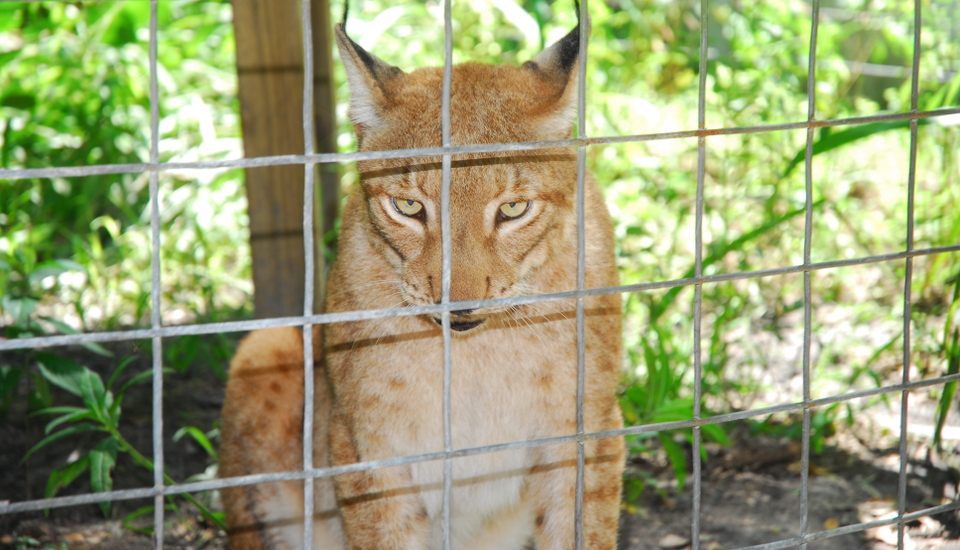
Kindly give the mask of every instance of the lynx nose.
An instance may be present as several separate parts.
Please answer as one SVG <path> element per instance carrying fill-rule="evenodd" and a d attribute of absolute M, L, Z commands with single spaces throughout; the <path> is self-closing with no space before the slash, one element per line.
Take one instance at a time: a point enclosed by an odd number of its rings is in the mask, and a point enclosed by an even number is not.
<path fill-rule="evenodd" d="M 467 316 L 473 314 L 476 310 L 472 308 L 471 309 L 453 310 L 450 312 L 452 316 Z M 442 301 L 436 301 L 435 304 L 440 305 Z"/>
<path fill-rule="evenodd" d="M 464 332 L 474 328 L 484 323 L 485 319 L 462 320 L 462 318 L 470 315 L 474 313 L 476 309 L 466 309 L 460 310 L 451 311 L 451 319 L 450 326 L 451 330 L 458 332 Z M 442 324 L 441 318 L 436 317 L 431 317 L 438 325 Z"/>

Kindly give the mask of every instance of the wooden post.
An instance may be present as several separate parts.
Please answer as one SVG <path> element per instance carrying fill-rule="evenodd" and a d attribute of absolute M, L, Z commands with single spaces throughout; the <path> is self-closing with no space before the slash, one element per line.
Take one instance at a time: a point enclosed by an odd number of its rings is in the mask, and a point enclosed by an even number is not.
<path fill-rule="evenodd" d="M 304 153 L 302 113 L 303 67 L 303 50 L 300 0 L 233 0 L 240 105 L 245 157 L 254 157 Z M 246 180 L 253 270 L 255 315 L 260 318 L 299 315 L 303 313 L 304 270 L 303 226 L 302 222 L 304 170 L 301 165 L 246 168 Z M 336 139 L 331 70 L 329 7 L 328 0 L 313 0 L 312 5 L 316 76 L 315 110 L 318 152 L 335 151 Z M 336 215 L 336 200 L 331 201 L 328 190 L 317 193 L 325 223 L 316 225 L 318 234 Z M 329 187 L 329 179 L 337 180 L 335 174 L 320 177 L 324 187 Z M 322 280 L 324 270 L 322 261 L 317 261 L 318 281 Z"/>
<path fill-rule="evenodd" d="M 330 15 L 329 0 L 313 0 L 312 9 L 312 21 L 314 53 L 314 110 L 317 152 L 337 152 L 337 126 L 335 110 L 336 85 L 333 74 L 332 51 L 332 24 Z M 319 222 L 316 238 L 318 250 L 323 251 L 323 237 L 334 228 L 334 223 L 337 218 L 340 200 L 340 164 L 320 164 L 318 182 L 321 190 L 317 193 Z M 322 252 L 317 258 L 317 287 L 318 293 L 316 309 L 318 313 L 324 297 L 327 266 Z"/>

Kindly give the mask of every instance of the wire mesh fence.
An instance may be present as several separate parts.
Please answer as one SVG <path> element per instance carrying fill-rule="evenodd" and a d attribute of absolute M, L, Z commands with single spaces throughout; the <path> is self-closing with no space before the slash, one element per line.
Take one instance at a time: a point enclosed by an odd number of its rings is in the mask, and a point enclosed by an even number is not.
<path fill-rule="evenodd" d="M 959 501 L 912 511 L 906 510 L 908 403 L 909 391 L 960 382 L 960 373 L 921 380 L 910 380 L 913 258 L 960 252 L 960 244 L 925 248 L 914 248 L 914 202 L 920 120 L 960 114 L 960 107 L 923 111 L 918 106 L 923 2 L 914 3 L 911 107 L 908 112 L 829 120 L 816 119 L 817 36 L 821 17 L 819 0 L 812 1 L 807 84 L 807 121 L 754 126 L 713 128 L 707 126 L 708 0 L 700 1 L 699 90 L 697 130 L 617 136 L 587 136 L 586 109 L 587 26 L 582 24 L 579 57 L 577 138 L 558 141 L 451 146 L 450 89 L 453 60 L 451 0 L 444 0 L 445 51 L 441 147 L 352 153 L 317 153 L 314 141 L 311 4 L 306 0 L 302 4 L 304 67 L 303 154 L 219 161 L 160 162 L 159 100 L 157 67 L 158 0 L 150 0 L 150 142 L 149 163 L 12 169 L 0 168 L 0 179 L 48 178 L 131 173 L 149 173 L 152 268 L 150 328 L 104 332 L 0 340 L 0 351 L 146 339 L 152 340 L 152 392 L 153 486 L 16 502 L 0 501 L 0 515 L 98 502 L 153 498 L 155 548 L 163 548 L 165 515 L 164 500 L 166 496 L 278 481 L 304 481 L 304 515 L 313 517 L 313 483 L 316 478 L 436 460 L 444 460 L 443 509 L 443 548 L 450 549 L 450 511 L 453 459 L 481 454 L 569 443 L 578 444 L 576 500 L 576 549 L 582 549 L 584 441 L 692 427 L 692 475 L 691 548 L 700 548 L 703 426 L 792 411 L 802 415 L 800 531 L 781 540 L 748 548 L 768 550 L 793 547 L 885 525 L 897 525 L 898 547 L 904 548 L 904 525 L 921 517 L 960 509 Z M 304 414 L 302 470 L 169 485 L 164 480 L 163 413 L 163 338 L 242 331 L 274 327 L 301 327 L 307 343 L 314 325 L 439 313 L 443 332 L 443 451 L 325 468 L 313 467 L 313 347 L 304 345 Z M 229 322 L 168 325 L 161 321 L 160 207 L 159 173 L 177 169 L 245 168 L 289 164 L 305 166 L 303 223 L 305 299 L 302 316 Z M 442 301 L 437 305 L 336 313 L 314 314 L 314 208 L 315 168 L 318 164 L 440 155 L 442 159 Z M 576 204 L 578 235 L 577 284 L 574 290 L 558 293 L 464 302 L 450 301 L 451 269 L 450 197 L 451 161 L 456 154 L 524 151 L 575 146 L 578 160 Z M 576 434 L 460 449 L 452 445 L 450 389 L 452 370 L 450 312 L 481 307 L 510 306 L 571 299 L 576 301 L 578 360 Z M 676 140 L 696 137 L 698 152 L 694 242 L 694 276 L 604 288 L 585 288 L 584 184 L 587 147 L 604 144 Z M 689 420 L 648 424 L 600 432 L 585 432 L 583 423 L 584 351 L 584 299 L 590 296 L 644 292 L 694 286 L 693 333 L 693 417 Z M 803 257 L 801 264 L 758 270 L 705 274 L 703 229 L 706 153 L 711 136 L 806 130 Z M 796 273 L 803 276 L 802 400 L 705 417 L 702 410 L 702 285 Z M 813 165 L 815 133 L 817 129 L 909 120 L 910 142 L 907 218 L 904 250 L 840 260 L 813 262 Z M 907 267 L 903 295 L 903 377 L 900 383 L 815 398 L 811 395 L 812 273 L 822 270 L 903 261 Z M 896 517 L 816 531 L 809 524 L 809 488 L 812 412 L 816 408 L 873 396 L 900 393 L 899 476 Z M 304 521 L 304 548 L 312 548 L 312 522 Z M 579 5 L 580 19 L 586 22 L 589 6 L 586 0 Z"/>

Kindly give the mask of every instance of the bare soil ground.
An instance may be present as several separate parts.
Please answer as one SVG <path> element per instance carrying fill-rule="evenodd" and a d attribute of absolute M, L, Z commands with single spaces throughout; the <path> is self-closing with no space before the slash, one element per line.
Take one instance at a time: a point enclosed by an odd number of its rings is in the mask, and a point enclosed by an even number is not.
<path fill-rule="evenodd" d="M 731 549 L 785 540 L 799 535 L 801 513 L 800 444 L 793 440 L 749 435 L 745 425 L 734 427 L 734 444 L 730 447 L 710 450 L 710 459 L 704 464 L 701 494 L 700 548 L 707 550 Z M 812 455 L 808 488 L 808 534 L 895 515 L 899 460 L 897 448 L 870 452 L 867 459 L 829 445 L 820 453 Z M 689 483 L 681 493 L 646 491 L 637 503 L 640 513 L 632 516 L 623 515 L 621 525 L 621 549 L 646 550 L 690 547 L 692 488 Z M 941 464 L 937 466 L 923 458 L 910 462 L 906 510 L 916 510 L 953 501 L 959 479 L 957 471 Z M 944 514 L 907 525 L 905 549 L 960 549 L 960 514 Z M 809 544 L 810 550 L 884 550 L 896 547 L 896 527 L 838 536 Z M 657 472 L 657 465 L 641 462 L 633 467 Z M 668 465 L 660 464 L 660 475 L 667 476 Z"/>
<path fill-rule="evenodd" d="M 703 466 L 699 548 L 706 550 L 732 549 L 789 539 L 800 533 L 800 446 L 798 440 L 753 433 L 747 424 L 727 425 L 733 444 L 729 447 L 707 445 L 708 459 Z M 861 441 L 843 432 L 828 440 L 823 451 L 812 456 L 808 488 L 809 512 L 808 533 L 885 517 L 896 512 L 898 453 L 885 438 Z M 96 504 L 0 516 L 0 550 L 31 548 L 129 550 L 153 548 L 150 536 L 123 526 L 125 516 L 151 503 L 143 500 L 116 502 L 107 519 Z M 678 492 L 671 467 L 662 452 L 631 460 L 627 477 L 655 479 L 635 501 L 626 503 L 621 520 L 621 550 L 690 549 L 692 482 Z M 42 436 L 48 418 L 27 416 L 26 380 L 20 393 L 0 423 L 0 500 L 18 501 L 42 498 L 49 472 L 65 464 L 69 456 L 89 450 L 103 436 L 88 433 L 60 440 L 21 464 L 22 455 Z M 167 375 L 164 380 L 164 435 L 168 472 L 178 481 L 203 472 L 212 462 L 200 447 L 188 439 L 171 440 L 175 431 L 186 424 L 208 431 L 218 420 L 225 385 L 200 354 L 185 371 Z M 957 500 L 960 477 L 957 447 L 941 455 L 928 453 L 929 441 L 911 440 L 906 510 L 916 510 Z M 194 508 L 181 502 L 178 511 L 168 511 L 164 548 L 225 549 L 224 534 L 200 517 Z M 904 549 L 960 549 L 960 514 L 953 512 L 908 524 Z M 149 382 L 131 389 L 124 402 L 121 431 L 143 454 L 151 455 L 151 404 Z M 896 528 L 880 528 L 810 543 L 810 550 L 884 550 L 896 547 Z M 121 455 L 114 476 L 116 489 L 151 486 L 152 474 Z M 136 356 L 125 377 L 149 370 L 150 351 L 131 342 L 109 346 L 117 358 Z M 72 348 L 58 350 L 107 377 L 117 361 Z M 91 491 L 84 474 L 59 494 L 79 494 Z M 25 357 L 16 353 L 4 353 L 0 364 L 15 364 Z M 132 526 L 149 526 L 152 513 L 133 521 Z M 59 404 L 69 403 L 69 396 L 56 395 Z"/>

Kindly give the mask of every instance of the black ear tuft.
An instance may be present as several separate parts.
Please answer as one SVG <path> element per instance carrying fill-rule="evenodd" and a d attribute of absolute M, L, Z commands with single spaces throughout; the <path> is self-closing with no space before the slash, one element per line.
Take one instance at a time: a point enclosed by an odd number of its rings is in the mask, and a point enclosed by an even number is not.
<path fill-rule="evenodd" d="M 578 60 L 580 39 L 580 23 L 574 29 L 554 45 L 556 49 L 556 57 L 554 58 L 557 68 L 564 72 L 570 71 Z"/>
<path fill-rule="evenodd" d="M 378 69 L 382 75 L 385 64 L 377 59 L 358 44 L 347 34 L 346 25 L 349 13 L 349 0 L 345 0 L 342 20 L 339 26 L 340 30 L 353 50 L 370 73 L 374 75 L 378 75 Z M 400 70 L 393 67 L 388 67 L 393 70 L 388 72 L 393 73 Z"/>
<path fill-rule="evenodd" d="M 349 13 L 349 0 L 345 0 L 342 19 L 341 23 L 338 26 L 349 45 L 370 73 L 375 76 L 382 77 L 401 72 L 398 68 L 388 65 L 371 54 L 358 44 L 347 34 L 346 25 Z"/>
<path fill-rule="evenodd" d="M 575 10 L 578 22 L 576 27 L 556 44 L 558 48 L 556 62 L 557 65 L 561 70 L 568 71 L 574 66 L 578 59 L 579 53 L 580 39 L 581 13 L 579 0 L 574 0 Z"/>
<path fill-rule="evenodd" d="M 345 4 L 344 21 L 335 26 L 335 38 L 347 76 L 351 91 L 350 115 L 357 131 L 358 138 L 362 139 L 362 134 L 366 131 L 382 126 L 384 122 L 383 114 L 388 110 L 392 100 L 390 91 L 391 83 L 403 74 L 401 70 L 386 63 L 367 51 L 348 36 L 345 25 L 348 12 Z"/>
<path fill-rule="evenodd" d="M 542 139 L 563 139 L 570 136 L 572 119 L 576 108 L 577 73 L 574 69 L 578 66 L 582 31 L 585 36 L 589 31 L 589 17 L 584 22 L 580 16 L 580 5 L 577 1 L 578 25 L 561 39 L 544 50 L 532 60 L 523 64 L 523 68 L 529 70 L 538 83 L 539 104 L 538 131 Z"/>
<path fill-rule="evenodd" d="M 343 34 L 360 60 L 371 74 L 378 76 L 382 75 L 383 69 L 385 64 L 377 59 L 349 37 L 346 32 L 345 21 L 341 26 Z M 393 66 L 388 68 L 395 70 L 389 72 L 400 71 Z"/>
<path fill-rule="evenodd" d="M 566 83 L 571 77 L 578 62 L 581 37 L 581 30 L 584 22 L 580 20 L 579 2 L 577 2 L 577 8 L 578 23 L 576 27 L 561 39 L 543 51 L 533 60 L 524 64 L 524 66 L 546 77 Z M 587 33 L 589 31 L 589 18 L 586 22 Z"/>

